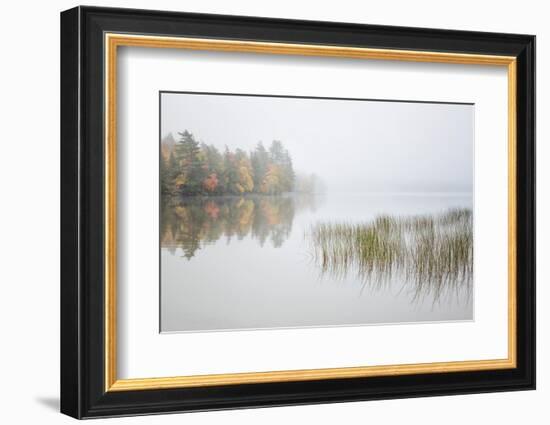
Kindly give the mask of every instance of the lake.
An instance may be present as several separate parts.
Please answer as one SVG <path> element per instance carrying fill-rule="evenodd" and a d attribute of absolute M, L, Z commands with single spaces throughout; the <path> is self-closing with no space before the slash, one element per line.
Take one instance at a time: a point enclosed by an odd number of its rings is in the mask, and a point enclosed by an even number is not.
<path fill-rule="evenodd" d="M 471 194 L 387 194 L 327 193 L 322 195 L 290 194 L 274 196 L 220 196 L 179 198 L 161 206 L 161 332 L 177 332 L 335 326 L 469 320 L 473 319 L 472 213 L 473 199 Z"/>

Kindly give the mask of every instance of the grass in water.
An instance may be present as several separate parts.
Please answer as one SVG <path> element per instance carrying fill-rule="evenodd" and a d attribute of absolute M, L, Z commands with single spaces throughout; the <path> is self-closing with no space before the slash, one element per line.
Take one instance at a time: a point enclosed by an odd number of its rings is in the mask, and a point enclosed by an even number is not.
<path fill-rule="evenodd" d="M 418 300 L 428 295 L 433 297 L 434 302 L 465 288 L 470 294 L 473 271 L 473 224 L 471 209 L 453 209 L 439 215 L 428 215 L 405 217 L 383 215 L 370 222 L 353 224 L 347 223 L 319 223 L 312 226 L 307 235 L 311 245 L 314 260 L 323 274 L 328 274 L 337 279 L 343 279 L 350 273 L 356 273 L 364 285 L 369 284 L 375 287 L 380 287 L 390 282 L 390 278 L 397 275 L 401 277 L 404 284 L 408 284 L 413 292 L 413 299 Z"/>

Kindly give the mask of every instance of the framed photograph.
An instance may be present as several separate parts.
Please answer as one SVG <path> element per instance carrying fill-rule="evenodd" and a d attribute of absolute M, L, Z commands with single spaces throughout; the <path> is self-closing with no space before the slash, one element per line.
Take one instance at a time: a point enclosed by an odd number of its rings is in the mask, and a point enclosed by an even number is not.
<path fill-rule="evenodd" d="M 61 223 L 61 412 L 80 418 L 535 389 L 535 36 L 119 9 L 79 7 L 61 13 Z"/>

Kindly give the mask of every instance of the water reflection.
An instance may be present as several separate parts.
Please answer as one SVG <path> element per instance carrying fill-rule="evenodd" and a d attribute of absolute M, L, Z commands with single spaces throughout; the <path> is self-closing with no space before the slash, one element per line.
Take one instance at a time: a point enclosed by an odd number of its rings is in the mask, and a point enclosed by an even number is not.
<path fill-rule="evenodd" d="M 396 280 L 402 282 L 403 288 L 412 293 L 411 302 L 420 301 L 428 297 L 435 303 L 443 299 L 452 300 L 459 291 L 471 294 L 473 267 L 473 232 L 472 211 L 468 209 L 453 209 L 441 214 L 435 214 L 406 217 L 385 215 L 365 223 L 319 223 L 312 226 L 305 236 L 309 241 L 313 259 L 322 276 L 327 275 L 337 280 L 342 280 L 352 273 L 363 286 L 378 290 Z"/>
<path fill-rule="evenodd" d="M 186 197 L 162 206 L 161 243 L 161 328 L 163 332 L 359 325 L 379 323 L 406 323 L 431 321 L 468 320 L 473 319 L 473 224 L 471 196 L 367 196 L 351 194 L 326 194 L 321 199 L 305 196 Z"/>
<path fill-rule="evenodd" d="M 291 234 L 293 221 L 295 214 L 300 211 L 307 210 L 315 211 L 321 199 L 311 194 L 289 195 L 272 196 L 253 195 L 243 196 L 189 197 L 184 197 L 164 203 L 161 207 L 161 246 L 174 254 L 177 248 L 182 248 L 185 257 L 190 261 L 202 247 L 224 238 L 230 243 L 233 238 L 242 239 L 249 236 L 258 242 L 260 246 L 269 243 L 276 248 L 281 247 Z"/>

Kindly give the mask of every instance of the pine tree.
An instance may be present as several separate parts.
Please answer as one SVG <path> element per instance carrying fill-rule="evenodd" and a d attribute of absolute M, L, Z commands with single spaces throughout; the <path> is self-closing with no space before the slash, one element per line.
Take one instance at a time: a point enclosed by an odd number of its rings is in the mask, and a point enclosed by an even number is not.
<path fill-rule="evenodd" d="M 278 193 L 292 191 L 293 189 L 295 176 L 291 159 L 288 152 L 280 141 L 274 140 L 271 145 L 269 151 L 269 157 L 270 161 L 269 174 L 270 180 L 269 185 L 271 193 Z"/>
<path fill-rule="evenodd" d="M 235 155 L 226 147 L 223 158 L 224 169 L 223 176 L 223 182 L 224 188 L 226 193 L 237 194 L 241 193 L 238 188 L 239 178 L 239 174 L 237 165 L 235 159 Z"/>
<path fill-rule="evenodd" d="M 288 151 L 284 150 L 283 159 L 281 166 L 282 170 L 282 190 L 288 192 L 293 191 L 294 187 L 295 179 L 295 173 L 293 167 L 292 161 Z"/>
<path fill-rule="evenodd" d="M 269 150 L 269 155 L 272 162 L 277 165 L 281 165 L 284 161 L 285 155 L 285 151 L 281 142 L 277 140 L 273 140 Z"/>
<path fill-rule="evenodd" d="M 194 138 L 192 134 L 186 130 L 182 133 L 178 133 L 181 138 L 176 144 L 174 150 L 176 159 L 179 165 L 180 173 L 176 181 L 176 186 L 181 193 L 188 194 L 197 194 L 201 192 L 203 181 L 206 175 L 201 157 L 201 150 L 199 144 Z"/>
<path fill-rule="evenodd" d="M 174 144 L 164 143 L 160 163 L 160 184 L 162 193 L 172 195 L 178 194 L 189 195 L 243 194 L 250 193 L 279 194 L 283 192 L 289 192 L 303 186 L 303 181 L 296 182 L 296 178 L 291 157 L 280 141 L 274 140 L 267 151 L 262 142 L 258 143 L 253 151 L 249 153 L 237 148 L 233 153 L 227 146 L 222 155 L 215 146 L 199 143 L 189 131 L 178 133 L 180 139 Z"/>
<path fill-rule="evenodd" d="M 257 193 L 261 193 L 261 187 L 267 171 L 269 163 L 269 155 L 262 142 L 259 142 L 253 152 L 251 152 L 251 165 L 252 169 L 253 179 L 254 186 L 253 191 Z"/>
<path fill-rule="evenodd" d="M 170 177 L 168 173 L 168 166 L 164 157 L 161 153 L 160 157 L 160 161 L 159 166 L 160 170 L 159 175 L 160 173 L 160 189 L 162 194 L 167 194 L 169 193 L 170 185 Z"/>

